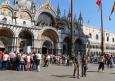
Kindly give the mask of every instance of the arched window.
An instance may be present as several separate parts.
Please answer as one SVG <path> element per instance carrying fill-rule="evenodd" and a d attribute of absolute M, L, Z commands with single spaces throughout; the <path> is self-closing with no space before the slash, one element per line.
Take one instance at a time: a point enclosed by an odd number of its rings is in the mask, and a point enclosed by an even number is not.
<path fill-rule="evenodd" d="M 112 38 L 112 42 L 114 42 L 114 38 Z"/>
<path fill-rule="evenodd" d="M 5 16 L 2 20 L 3 23 L 7 23 L 7 18 Z"/>
<path fill-rule="evenodd" d="M 55 21 L 53 17 L 50 13 L 44 12 L 40 14 L 38 18 L 37 24 L 36 25 L 38 26 L 40 25 L 45 26 L 43 25 L 47 26 L 51 26 L 55 25 Z"/>
<path fill-rule="evenodd" d="M 90 33 L 89 32 L 89 37 L 92 38 L 92 34 Z"/>
<path fill-rule="evenodd" d="M 93 48 L 95 48 L 95 45 L 93 45 Z"/>
<path fill-rule="evenodd" d="M 97 44 L 96 46 L 96 50 L 98 48 Z"/>
<path fill-rule="evenodd" d="M 26 25 L 26 21 L 23 21 L 23 25 Z"/>
<path fill-rule="evenodd" d="M 99 38 L 98 34 L 96 34 L 96 40 L 100 39 Z"/>
<path fill-rule="evenodd" d="M 90 45 L 90 48 L 92 48 L 92 45 Z"/>
<path fill-rule="evenodd" d="M 109 37 L 107 37 L 107 41 L 109 41 Z"/>

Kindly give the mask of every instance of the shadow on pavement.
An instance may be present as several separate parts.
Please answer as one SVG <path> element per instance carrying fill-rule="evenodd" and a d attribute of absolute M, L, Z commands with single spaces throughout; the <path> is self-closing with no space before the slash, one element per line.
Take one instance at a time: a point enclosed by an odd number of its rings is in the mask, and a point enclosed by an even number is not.
<path fill-rule="evenodd" d="M 53 75 L 51 76 L 62 78 L 66 78 L 64 77 L 71 78 L 76 78 L 71 75 Z"/>
<path fill-rule="evenodd" d="M 89 72 L 98 72 L 96 71 L 86 71 Z"/>

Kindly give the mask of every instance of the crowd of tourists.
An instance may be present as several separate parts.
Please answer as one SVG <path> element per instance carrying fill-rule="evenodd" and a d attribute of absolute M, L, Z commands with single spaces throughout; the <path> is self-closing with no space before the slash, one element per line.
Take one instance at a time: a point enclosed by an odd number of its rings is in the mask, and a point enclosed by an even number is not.
<path fill-rule="evenodd" d="M 5 53 L 1 51 L 0 52 L 0 66 L 1 70 L 8 70 L 6 69 L 11 70 L 17 70 L 22 71 L 27 70 L 27 71 L 31 70 L 35 70 L 34 69 L 38 71 L 40 71 L 40 67 L 39 66 L 41 62 L 41 60 L 42 58 L 40 53 L 39 52 L 37 53 L 32 53 L 26 54 L 22 52 L 18 53 L 14 52 L 12 52 L 8 54 L 9 53 Z"/>
<path fill-rule="evenodd" d="M 50 65 L 48 64 L 53 64 L 61 66 L 63 65 L 64 66 L 72 66 L 72 65 L 74 66 L 73 77 L 81 78 L 80 77 L 80 76 L 84 77 L 85 76 L 86 78 L 87 72 L 86 74 L 88 67 L 88 63 L 98 63 L 99 65 L 97 72 L 101 71 L 100 70 L 104 71 L 105 63 L 107 66 L 107 68 L 113 68 L 115 63 L 115 56 L 113 55 L 108 54 L 93 56 L 94 55 L 90 56 L 86 56 L 85 54 L 80 54 L 80 53 L 73 55 L 69 56 L 71 55 L 64 54 L 62 55 L 46 54 L 42 54 L 38 51 L 37 53 L 33 52 L 34 53 L 25 53 L 21 51 L 19 53 L 17 52 L 12 52 L 8 53 L 6 52 L 0 51 L 0 70 L 8 70 L 25 71 L 35 71 L 39 72 L 41 69 L 41 67 L 47 67 Z"/>
<path fill-rule="evenodd" d="M 5 52 L 5 53 L 2 51 L 0 51 L 0 69 L 3 70 L 9 70 L 24 71 L 37 71 L 37 72 L 41 71 L 41 68 L 44 67 L 48 67 L 50 63 L 51 64 L 54 64 L 60 66 L 72 66 L 73 64 L 74 68 L 73 77 L 76 77 L 76 72 L 77 74 L 77 78 L 80 78 L 80 75 L 85 76 L 86 76 L 87 67 L 87 63 L 85 55 L 84 57 L 83 55 L 81 59 L 81 55 L 70 56 L 66 54 L 61 55 L 47 54 L 42 54 L 38 51 L 37 53 L 33 52 L 34 53 L 26 53 L 22 52 L 22 51 L 18 53 L 19 52 L 11 52 L 9 53 Z M 80 74 L 80 70 L 82 70 L 82 74 Z"/>
<path fill-rule="evenodd" d="M 107 65 L 107 68 L 111 68 L 114 67 L 115 61 L 115 55 L 109 54 L 104 54 L 103 57 L 104 61 L 103 59 L 104 63 L 105 64 Z M 88 57 L 88 61 L 91 63 L 98 64 L 99 63 L 102 56 L 98 55 L 91 55 Z"/>
<path fill-rule="evenodd" d="M 0 69 L 3 70 L 8 70 L 6 69 L 11 70 L 26 71 L 34 71 L 32 70 L 40 71 L 40 67 L 42 66 L 43 67 L 48 67 L 49 64 L 63 65 L 66 66 L 72 65 L 72 60 L 69 59 L 71 58 L 67 55 L 62 55 L 46 54 L 41 54 L 40 52 L 36 53 L 35 52 L 31 53 L 26 53 L 22 52 L 16 53 L 18 52 L 13 52 L 7 53 L 7 52 L 5 53 L 1 51 L 0 52 Z"/>

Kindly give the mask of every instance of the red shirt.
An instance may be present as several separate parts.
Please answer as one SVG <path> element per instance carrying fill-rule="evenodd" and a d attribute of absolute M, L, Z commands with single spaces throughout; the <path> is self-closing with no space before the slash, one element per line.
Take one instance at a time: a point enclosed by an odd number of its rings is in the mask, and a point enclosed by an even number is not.
<path fill-rule="evenodd" d="M 0 52 L 0 58 L 3 58 L 4 53 L 1 51 Z"/>

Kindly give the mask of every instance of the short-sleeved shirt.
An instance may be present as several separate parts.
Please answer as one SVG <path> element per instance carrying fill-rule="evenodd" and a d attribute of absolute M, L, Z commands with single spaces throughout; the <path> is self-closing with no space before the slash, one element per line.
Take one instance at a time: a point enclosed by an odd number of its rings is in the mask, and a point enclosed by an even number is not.
<path fill-rule="evenodd" d="M 40 59 L 42 59 L 42 55 L 39 53 L 37 54 L 36 55 L 36 59 L 42 60 Z"/>

